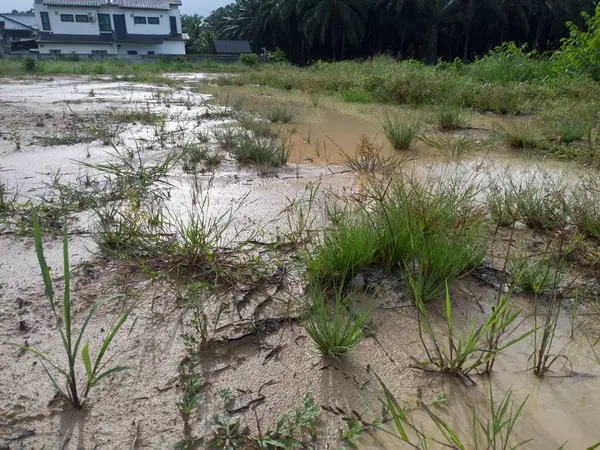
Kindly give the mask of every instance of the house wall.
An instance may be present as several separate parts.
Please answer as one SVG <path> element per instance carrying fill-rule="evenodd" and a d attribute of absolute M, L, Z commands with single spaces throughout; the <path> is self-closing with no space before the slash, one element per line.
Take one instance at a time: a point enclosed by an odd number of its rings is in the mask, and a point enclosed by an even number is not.
<path fill-rule="evenodd" d="M 83 44 L 61 43 L 47 43 L 39 44 L 39 53 L 43 55 L 50 54 L 50 50 L 60 50 L 62 55 L 76 54 L 83 55 L 91 55 L 93 50 L 103 50 L 107 51 L 108 55 L 115 55 L 115 49 L 118 56 L 127 56 L 129 51 L 135 50 L 140 55 L 148 55 L 148 51 L 154 51 L 156 55 L 185 55 L 185 43 L 182 41 L 166 41 L 162 44 L 116 44 L 116 48 L 114 44 Z"/>
<path fill-rule="evenodd" d="M 55 34 L 99 35 L 100 31 L 97 16 L 98 14 L 109 14 L 111 17 L 111 26 L 114 31 L 114 14 L 121 14 L 125 15 L 126 26 L 128 34 L 136 34 L 165 35 L 170 34 L 170 16 L 177 16 L 178 32 L 181 33 L 181 21 L 180 12 L 178 7 L 172 7 L 171 10 L 159 10 L 137 9 L 120 8 L 115 6 L 104 6 L 99 8 L 89 7 L 77 7 L 47 6 L 40 4 L 34 4 L 36 17 L 42 32 L 41 12 L 48 12 L 50 21 L 51 31 Z M 95 22 L 62 22 L 61 14 L 86 15 L 93 12 L 96 16 Z M 135 24 L 134 20 L 134 16 L 151 17 L 159 17 L 159 24 L 155 25 L 149 24 Z"/>

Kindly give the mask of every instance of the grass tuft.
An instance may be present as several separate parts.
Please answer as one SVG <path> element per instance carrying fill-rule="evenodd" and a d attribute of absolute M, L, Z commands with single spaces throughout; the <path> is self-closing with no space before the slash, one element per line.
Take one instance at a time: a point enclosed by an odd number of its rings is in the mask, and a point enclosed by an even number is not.
<path fill-rule="evenodd" d="M 382 127 L 389 141 L 396 150 L 404 150 L 408 149 L 421 132 L 422 126 L 421 122 L 414 120 L 407 120 L 396 114 L 389 113 L 384 114 L 380 121 Z"/>
<path fill-rule="evenodd" d="M 269 122 L 274 123 L 282 123 L 286 124 L 292 121 L 296 115 L 296 113 L 290 104 L 277 103 L 268 106 L 263 110 L 262 114 Z"/>

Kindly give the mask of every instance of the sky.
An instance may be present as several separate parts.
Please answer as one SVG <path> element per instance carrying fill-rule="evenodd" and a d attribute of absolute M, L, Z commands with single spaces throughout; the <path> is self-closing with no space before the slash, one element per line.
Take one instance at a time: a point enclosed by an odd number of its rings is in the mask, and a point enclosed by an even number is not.
<path fill-rule="evenodd" d="M 181 8 L 182 13 L 187 14 L 192 14 L 197 13 L 206 17 L 215 9 L 233 2 L 233 0 L 182 0 L 183 5 Z M 33 1 L 21 0 L 0 0 L 0 12 L 9 12 L 14 9 L 21 10 L 27 10 L 33 7 Z"/>

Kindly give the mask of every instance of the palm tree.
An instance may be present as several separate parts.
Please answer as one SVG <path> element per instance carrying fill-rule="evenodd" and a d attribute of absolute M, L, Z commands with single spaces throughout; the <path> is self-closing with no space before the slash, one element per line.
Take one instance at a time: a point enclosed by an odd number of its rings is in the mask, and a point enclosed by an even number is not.
<path fill-rule="evenodd" d="M 298 5 L 298 11 L 301 18 L 301 27 L 304 34 L 312 44 L 324 44 L 329 37 L 331 44 L 331 58 L 336 61 L 341 44 L 341 57 L 344 58 L 347 45 L 355 46 L 359 44 L 364 34 L 364 0 L 299 0 Z"/>

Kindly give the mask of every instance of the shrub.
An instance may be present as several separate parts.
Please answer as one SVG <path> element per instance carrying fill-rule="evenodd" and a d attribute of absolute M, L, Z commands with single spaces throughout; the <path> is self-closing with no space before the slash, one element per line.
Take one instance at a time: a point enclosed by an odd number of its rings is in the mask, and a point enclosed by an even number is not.
<path fill-rule="evenodd" d="M 406 120 L 398 115 L 387 113 L 385 113 L 380 122 L 383 129 L 388 139 L 394 148 L 398 150 L 404 150 L 408 149 L 419 134 L 421 130 L 421 122 L 414 120 Z"/>
<path fill-rule="evenodd" d="M 38 63 L 36 59 L 32 56 L 26 56 L 23 60 L 22 64 L 23 66 L 23 70 L 27 73 L 31 74 L 36 72 L 38 67 Z"/>
<path fill-rule="evenodd" d="M 257 55 L 253 53 L 251 54 L 244 54 L 240 55 L 240 62 L 245 65 L 252 67 L 254 67 L 258 65 L 259 64 L 259 60 L 258 55 Z"/>
<path fill-rule="evenodd" d="M 271 53 L 270 51 L 268 61 L 271 63 L 287 63 L 288 61 L 287 57 L 284 51 L 278 47 L 273 51 Z"/>

